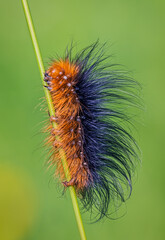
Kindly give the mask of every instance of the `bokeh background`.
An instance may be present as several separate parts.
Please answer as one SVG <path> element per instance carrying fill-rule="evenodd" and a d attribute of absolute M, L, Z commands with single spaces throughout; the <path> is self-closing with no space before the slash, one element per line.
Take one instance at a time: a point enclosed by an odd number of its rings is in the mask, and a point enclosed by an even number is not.
<path fill-rule="evenodd" d="M 101 0 L 63 0 L 59 1 L 51 0 L 28 0 L 44 62 L 46 67 L 50 57 L 63 54 L 66 45 L 72 41 L 76 42 L 78 50 L 90 44 L 99 38 L 101 43 L 107 41 L 110 46 L 107 51 L 114 54 L 114 62 L 121 63 L 131 70 L 135 79 L 139 81 L 143 87 L 142 93 L 145 105 L 145 109 L 135 124 L 137 130 L 135 134 L 141 149 L 143 162 L 138 174 L 131 198 L 126 204 L 127 212 L 125 216 L 115 221 L 106 220 L 95 224 L 88 224 L 86 215 L 83 216 L 88 239 L 139 240 L 165 239 L 165 199 L 165 168 L 165 93 L 165 2 L 160 0 Z M 42 146 L 43 136 L 41 129 L 47 116 L 42 108 L 43 91 L 40 79 L 39 72 L 21 3 L 21 1 L 0 1 L 0 73 L 1 77 L 0 92 L 0 229 L 0 240 L 32 240 L 79 239 L 79 236 L 69 195 L 61 196 L 58 185 L 54 182 L 51 171 L 47 170 L 46 155 Z"/>

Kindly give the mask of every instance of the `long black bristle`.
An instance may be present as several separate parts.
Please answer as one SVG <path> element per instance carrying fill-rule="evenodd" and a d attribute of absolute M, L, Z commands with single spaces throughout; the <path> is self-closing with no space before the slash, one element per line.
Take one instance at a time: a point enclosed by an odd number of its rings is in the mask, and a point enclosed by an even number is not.
<path fill-rule="evenodd" d="M 83 50 L 80 54 L 77 54 L 75 58 L 71 59 L 71 51 L 68 52 L 66 57 L 73 63 L 78 65 L 79 69 L 79 72 L 76 78 L 76 83 L 75 90 L 79 98 L 82 109 L 80 113 L 81 120 L 83 131 L 83 143 L 84 155 L 89 167 L 90 173 L 88 186 L 84 190 L 79 193 L 83 208 L 92 212 L 92 213 L 96 211 L 95 220 L 99 220 L 105 216 L 109 217 L 109 207 L 116 199 L 123 203 L 130 195 L 132 190 L 132 177 L 138 157 L 136 142 L 129 132 L 125 127 L 125 123 L 129 123 L 130 120 L 125 110 L 130 103 L 136 102 L 134 95 L 134 90 L 138 85 L 135 81 L 116 69 L 119 65 L 109 64 L 107 63 L 110 58 L 104 57 L 104 46 L 99 47 L 98 41 L 96 43 Z"/>

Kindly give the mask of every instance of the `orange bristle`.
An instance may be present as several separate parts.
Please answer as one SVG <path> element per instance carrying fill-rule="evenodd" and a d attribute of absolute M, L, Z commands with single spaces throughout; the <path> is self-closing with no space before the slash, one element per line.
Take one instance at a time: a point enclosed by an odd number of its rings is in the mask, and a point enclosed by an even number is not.
<path fill-rule="evenodd" d="M 51 159 L 50 160 L 51 164 L 57 164 L 56 173 L 60 177 L 63 182 L 64 186 L 74 185 L 77 191 L 82 189 L 87 186 L 88 182 L 89 170 L 88 165 L 84 159 L 82 137 L 82 133 L 81 120 L 79 114 L 81 110 L 81 106 L 77 95 L 74 89 L 76 82 L 75 78 L 79 71 L 78 66 L 69 62 L 69 59 L 65 60 L 55 61 L 47 71 L 45 75 L 45 80 L 48 84 L 54 107 L 56 117 L 51 117 L 49 121 L 54 121 L 58 124 L 56 129 L 53 128 L 52 123 L 47 129 L 52 133 L 48 139 L 48 143 L 53 146 Z M 65 151 L 70 177 L 70 182 L 65 181 L 65 176 L 62 164 L 59 156 L 58 149 L 61 148 Z M 57 135 L 59 138 L 59 142 L 56 138 Z"/>

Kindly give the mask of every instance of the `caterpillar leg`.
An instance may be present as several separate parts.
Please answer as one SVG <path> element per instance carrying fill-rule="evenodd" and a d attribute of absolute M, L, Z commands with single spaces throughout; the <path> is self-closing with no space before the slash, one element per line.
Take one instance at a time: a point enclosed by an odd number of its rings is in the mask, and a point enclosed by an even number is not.
<path fill-rule="evenodd" d="M 76 178 L 72 178 L 70 181 L 66 181 L 62 182 L 65 187 L 67 187 L 75 185 Z"/>
<path fill-rule="evenodd" d="M 52 79 L 51 75 L 50 77 L 49 74 L 46 72 L 45 71 L 44 77 L 44 81 L 47 82 Z"/>
<path fill-rule="evenodd" d="M 79 172 L 82 167 L 82 164 L 77 171 L 75 175 L 74 173 L 74 177 L 72 177 L 70 181 L 66 181 L 62 182 L 65 187 L 73 186 L 78 184 L 78 181 L 77 176 Z"/>
<path fill-rule="evenodd" d="M 50 118 L 50 122 L 56 122 L 57 118 L 56 117 L 52 115 Z"/>

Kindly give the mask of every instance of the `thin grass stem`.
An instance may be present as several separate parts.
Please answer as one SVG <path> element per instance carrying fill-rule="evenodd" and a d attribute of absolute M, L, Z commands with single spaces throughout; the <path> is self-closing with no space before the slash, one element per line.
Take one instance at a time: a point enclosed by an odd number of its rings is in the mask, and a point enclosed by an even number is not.
<path fill-rule="evenodd" d="M 22 0 L 22 3 L 27 22 L 29 30 L 33 45 L 39 69 L 42 82 L 45 95 L 48 106 L 48 109 L 51 116 L 55 116 L 55 112 L 50 93 L 49 93 L 48 89 L 44 87 L 46 84 L 44 81 L 44 73 L 45 71 L 41 55 L 40 51 L 35 32 L 31 16 L 27 1 L 26 0 Z M 80 234 L 82 240 L 86 240 L 86 236 L 79 207 L 75 190 L 76 189 L 72 186 L 69 187 L 69 188 L 73 206 L 77 222 L 78 227 Z M 65 176 L 68 182 L 70 179 L 70 177 L 66 159 L 65 153 L 63 149 L 59 149 L 59 152 L 62 163 L 64 170 Z M 57 126 L 57 124 L 53 122 L 53 127 L 56 128 Z"/>

